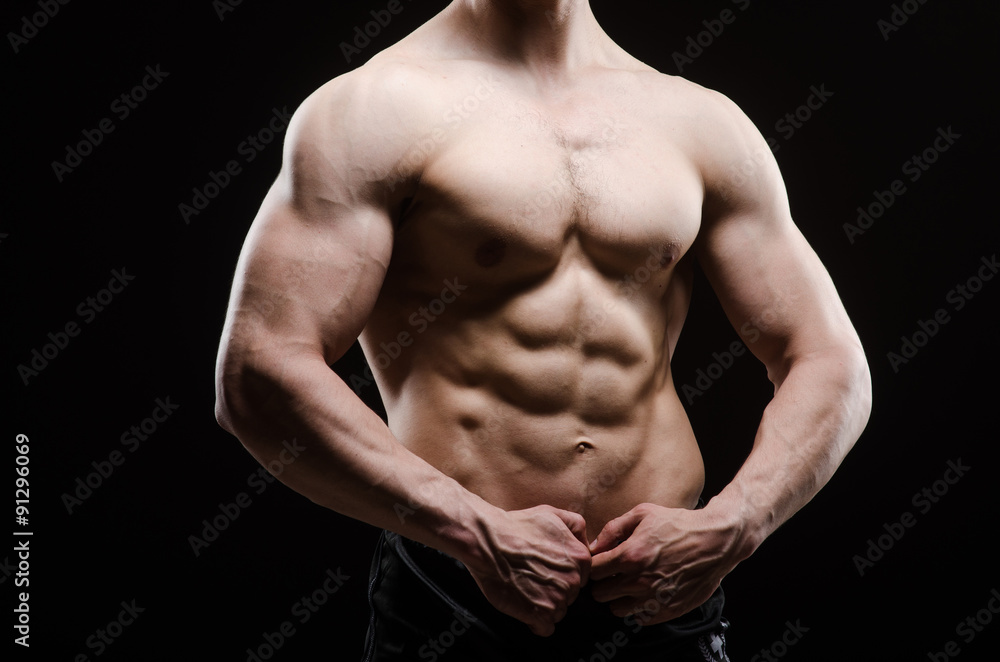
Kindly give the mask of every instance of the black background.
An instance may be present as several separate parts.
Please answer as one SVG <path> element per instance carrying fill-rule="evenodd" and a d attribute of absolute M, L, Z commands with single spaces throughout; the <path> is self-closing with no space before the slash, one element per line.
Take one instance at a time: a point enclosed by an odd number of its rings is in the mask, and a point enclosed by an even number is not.
<path fill-rule="evenodd" d="M 31 538 L 31 649 L 16 648 L 18 659 L 243 660 L 286 620 L 297 629 L 273 660 L 358 660 L 367 620 L 365 588 L 375 530 L 318 507 L 276 482 L 259 495 L 246 481 L 260 467 L 214 420 L 214 360 L 235 262 L 248 227 L 280 164 L 278 140 L 247 164 L 236 146 L 268 124 L 273 108 L 293 110 L 310 91 L 399 39 L 446 5 L 444 0 L 403 0 L 404 10 L 349 64 L 339 47 L 387 3 L 245 0 L 220 18 L 211 1 L 188 3 L 70 2 L 16 52 L 6 42 L 5 200 L 0 228 L 0 260 L 4 297 L 4 439 L 12 446 L 18 432 L 30 437 L 31 507 Z M 996 162 L 996 4 L 932 0 L 885 40 L 876 22 L 890 17 L 891 5 L 751 1 L 745 11 L 724 0 L 709 3 L 593 0 L 597 17 L 617 43 L 662 72 L 679 74 L 673 55 L 727 7 L 738 16 L 681 74 L 733 98 L 775 143 L 796 220 L 831 272 L 868 352 L 875 388 L 874 414 L 866 432 L 828 487 L 726 580 L 732 660 L 749 660 L 798 621 L 809 630 L 791 649 L 774 648 L 788 660 L 922 660 L 955 640 L 962 660 L 997 660 L 1000 624 L 992 622 L 968 644 L 956 634 L 956 624 L 986 606 L 1000 579 L 996 563 L 996 370 L 998 282 L 989 282 L 959 311 L 946 297 L 1000 249 L 994 206 Z M 760 364 L 744 356 L 688 408 L 706 458 L 709 497 L 728 481 L 745 456 L 770 389 Z M 736 337 L 702 280 L 674 364 L 677 386 L 692 383 Z M 187 225 L 177 208 L 232 158 L 244 169 Z M 897 178 L 908 190 L 852 244 L 842 228 Z M 116 128 L 60 183 L 51 165 L 107 116 Z M 253 503 L 196 557 L 188 540 L 243 491 Z M 320 586 L 329 568 L 351 577 L 307 623 L 299 624 L 291 606 Z M 942 307 L 951 319 L 897 372 L 886 358 Z M 910 182 L 901 166 L 949 127 L 961 136 L 917 182 Z M 170 73 L 125 120 L 110 111 L 111 101 L 143 80 L 147 64 Z M 917 522 L 861 576 L 854 560 L 908 510 Z M 81 332 L 26 384 L 17 370 L 72 320 Z M 835 94 L 788 140 L 774 126 L 822 84 Z M 913 507 L 912 496 L 943 477 L 950 459 L 972 467 L 926 514 Z M 116 449 L 125 461 L 69 514 L 63 499 Z M 167 398 L 179 408 L 132 453 L 119 439 Z M 122 269 L 135 278 L 88 324 L 75 310 Z M 101 652 L 87 642 L 132 600 L 145 611 Z M 0 27 L 21 31 L 22 17 L 39 11 L 36 2 L 9 2 Z M 356 349 L 336 368 L 344 376 L 361 369 Z M 13 604 L 14 579 L 4 571 L 0 578 Z M 378 408 L 374 387 L 363 394 Z"/>

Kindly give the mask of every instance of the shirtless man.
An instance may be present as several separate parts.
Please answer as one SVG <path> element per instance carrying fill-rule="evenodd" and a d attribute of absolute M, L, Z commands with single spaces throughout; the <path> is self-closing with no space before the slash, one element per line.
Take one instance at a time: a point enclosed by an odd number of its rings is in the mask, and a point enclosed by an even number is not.
<path fill-rule="evenodd" d="M 372 568 L 372 621 L 365 659 L 572 659 L 614 646 L 615 659 L 723 659 L 720 581 L 828 481 L 867 423 L 871 381 L 862 347 L 826 271 L 793 223 L 779 171 L 762 136 L 729 99 L 682 79 L 658 73 L 621 50 L 600 28 L 586 0 L 454 0 L 444 11 L 368 63 L 320 87 L 295 113 L 284 144 L 284 165 L 250 230 L 237 269 L 218 362 L 218 419 L 264 465 L 280 456 L 283 440 L 294 439 L 307 448 L 280 479 L 316 503 L 386 530 Z M 688 308 L 695 258 L 704 270 L 733 326 L 766 368 L 775 388 L 748 458 L 732 482 L 706 504 L 698 504 L 705 477 L 700 451 L 673 385 L 670 362 Z M 330 368 L 359 337 L 389 414 L 386 426 Z"/>

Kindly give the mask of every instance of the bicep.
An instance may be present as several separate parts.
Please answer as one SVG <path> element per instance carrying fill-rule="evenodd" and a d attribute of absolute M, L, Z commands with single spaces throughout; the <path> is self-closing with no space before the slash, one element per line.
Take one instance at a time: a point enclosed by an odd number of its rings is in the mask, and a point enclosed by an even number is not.
<path fill-rule="evenodd" d="M 235 276 L 228 323 L 233 339 L 258 348 L 301 350 L 319 354 L 330 364 L 342 356 L 361 332 L 378 296 L 391 253 L 392 227 L 388 212 L 373 205 L 334 205 L 320 218 L 310 218 L 294 205 L 280 178 L 266 197 L 245 241 Z"/>
<path fill-rule="evenodd" d="M 765 363 L 772 381 L 780 382 L 794 359 L 857 339 L 828 272 L 793 221 L 789 209 L 786 191 L 777 165 L 763 138 L 744 116 L 730 114 L 732 139 L 719 150 L 726 154 L 710 172 L 712 180 L 706 182 L 703 227 L 696 244 L 696 256 L 731 323 L 752 352 Z"/>
<path fill-rule="evenodd" d="M 825 349 L 845 338 L 845 333 L 853 334 L 831 279 L 817 256 L 794 224 L 747 215 L 726 220 L 705 234 L 697 251 L 698 259 L 728 318 L 750 350 L 765 363 L 772 378 L 780 380 L 792 359 Z"/>
<path fill-rule="evenodd" d="M 349 79 L 331 83 L 307 99 L 295 114 L 288 129 L 281 170 L 250 229 L 237 268 L 224 340 L 241 361 L 300 350 L 322 357 L 329 365 L 345 353 L 364 327 L 378 297 L 392 252 L 393 226 L 390 211 L 401 190 L 391 185 L 398 150 L 391 141 L 363 141 L 373 118 L 365 86 Z"/>

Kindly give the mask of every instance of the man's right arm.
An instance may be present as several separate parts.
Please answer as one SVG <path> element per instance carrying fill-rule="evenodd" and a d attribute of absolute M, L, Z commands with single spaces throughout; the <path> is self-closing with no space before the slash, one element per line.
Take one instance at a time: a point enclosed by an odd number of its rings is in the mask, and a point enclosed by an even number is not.
<path fill-rule="evenodd" d="M 407 119 L 392 111 L 393 77 L 372 84 L 353 73 L 327 84 L 304 102 L 289 125 L 281 170 L 248 234 L 237 268 L 217 366 L 217 419 L 265 466 L 280 459 L 284 441 L 293 439 L 306 449 L 281 471 L 280 480 L 319 505 L 444 551 L 464 562 L 489 599 L 501 610 L 527 623 L 539 634 L 549 634 L 585 580 L 589 564 L 584 521 L 577 515 L 546 506 L 510 513 L 489 504 L 401 445 L 382 422 L 329 367 L 355 342 L 375 305 L 391 257 L 393 237 L 392 209 L 398 209 L 412 174 L 400 169 L 409 146 Z M 401 519 L 398 506 L 420 504 Z"/>

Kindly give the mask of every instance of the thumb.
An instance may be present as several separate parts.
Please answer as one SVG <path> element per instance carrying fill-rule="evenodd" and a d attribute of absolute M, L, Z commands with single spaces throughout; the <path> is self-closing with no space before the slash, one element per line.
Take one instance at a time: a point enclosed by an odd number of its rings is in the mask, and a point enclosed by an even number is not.
<path fill-rule="evenodd" d="M 634 509 L 607 523 L 590 546 L 591 555 L 596 555 L 613 549 L 630 536 L 644 517 Z"/>
<path fill-rule="evenodd" d="M 555 628 L 553 624 L 547 623 L 545 624 L 529 624 L 530 631 L 537 636 L 544 637 L 548 637 L 554 634 Z"/>

